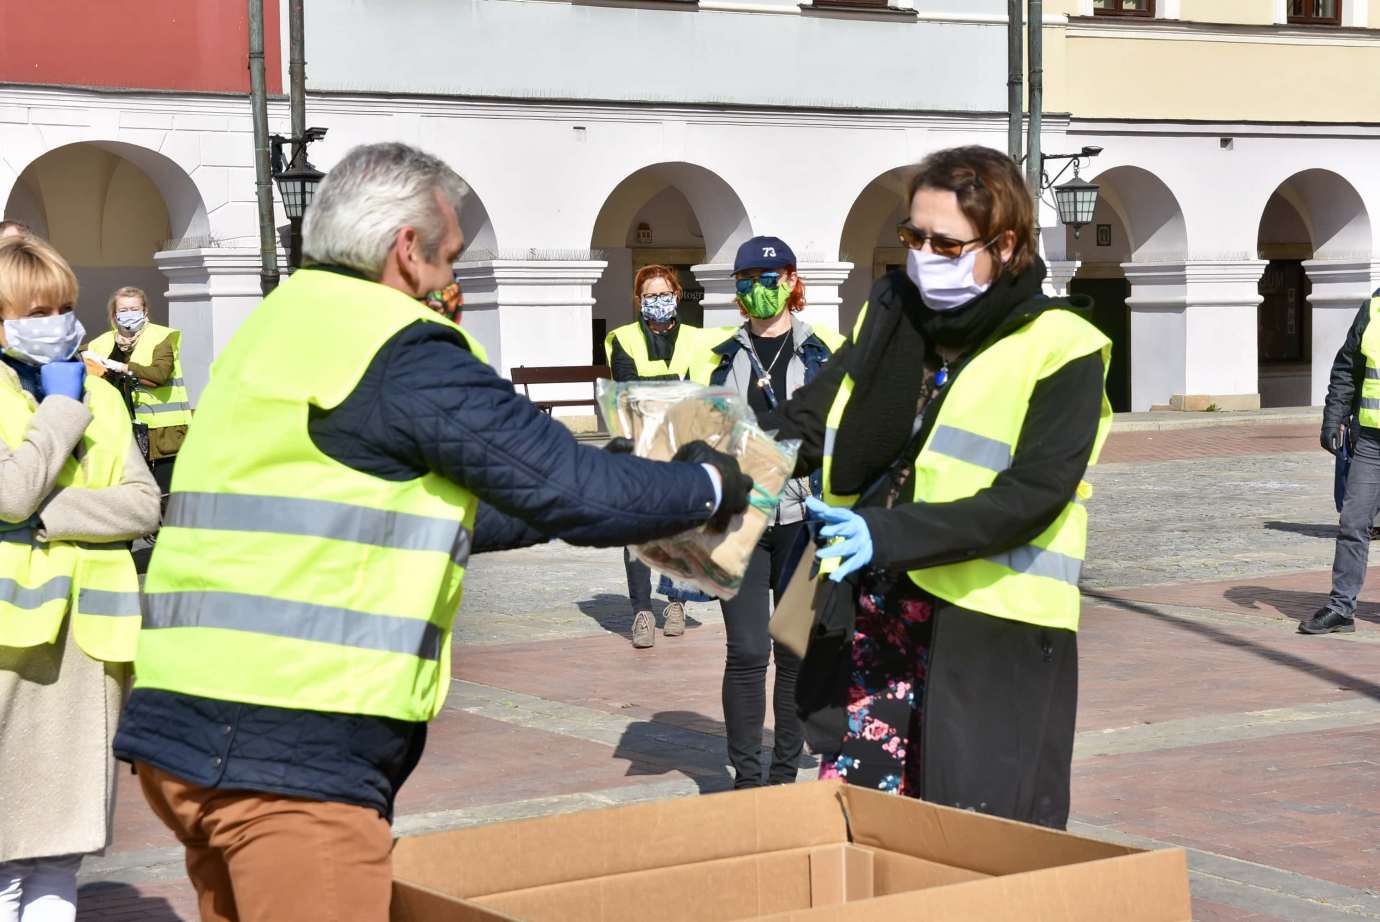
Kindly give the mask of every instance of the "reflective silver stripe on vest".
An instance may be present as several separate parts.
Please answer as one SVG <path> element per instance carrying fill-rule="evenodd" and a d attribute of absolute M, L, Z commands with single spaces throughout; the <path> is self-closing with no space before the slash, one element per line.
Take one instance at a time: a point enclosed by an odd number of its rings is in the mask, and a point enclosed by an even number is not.
<path fill-rule="evenodd" d="M 116 617 L 136 617 L 141 616 L 140 597 L 138 592 L 122 592 L 81 588 L 78 592 L 78 608 L 83 615 L 90 615 Z"/>
<path fill-rule="evenodd" d="M 69 598 L 73 584 L 70 577 L 60 576 L 51 579 L 38 587 L 23 587 L 14 579 L 0 578 L 0 604 L 8 604 L 21 609 L 36 609 L 48 603 Z"/>
<path fill-rule="evenodd" d="M 1008 444 L 971 432 L 944 425 L 935 426 L 926 449 L 999 473 L 1011 467 L 1012 449 Z"/>
<path fill-rule="evenodd" d="M 1380 398 L 1362 398 L 1359 403 L 1359 408 L 1365 410 L 1380 410 Z"/>
<path fill-rule="evenodd" d="M 214 530 L 262 532 L 333 539 L 402 550 L 416 550 L 446 553 L 457 565 L 464 566 L 470 553 L 471 534 L 460 521 L 377 509 L 339 502 L 276 496 L 177 492 L 172 494 L 164 524 L 170 526 Z"/>
<path fill-rule="evenodd" d="M 832 458 L 836 442 L 837 432 L 836 428 L 826 428 L 824 435 L 823 453 L 825 457 Z"/>
<path fill-rule="evenodd" d="M 1376 379 L 1380 379 L 1380 369 L 1373 365 L 1367 364 L 1365 371 L 1365 378 L 1374 380 Z"/>
<path fill-rule="evenodd" d="M 1078 586 L 1083 561 L 1058 552 L 1030 545 L 1026 545 L 1005 553 L 986 558 L 991 562 L 1024 574 L 1055 579 L 1073 586 Z"/>
<path fill-rule="evenodd" d="M 216 591 L 150 593 L 145 596 L 142 627 L 146 630 L 199 627 L 230 630 L 416 656 L 425 661 L 439 660 L 443 637 L 442 629 L 428 621 L 260 596 Z"/>
<path fill-rule="evenodd" d="M 188 411 L 190 410 L 190 404 L 183 402 L 171 403 L 147 405 L 138 405 L 135 407 L 136 413 L 158 414 L 162 413 Z"/>

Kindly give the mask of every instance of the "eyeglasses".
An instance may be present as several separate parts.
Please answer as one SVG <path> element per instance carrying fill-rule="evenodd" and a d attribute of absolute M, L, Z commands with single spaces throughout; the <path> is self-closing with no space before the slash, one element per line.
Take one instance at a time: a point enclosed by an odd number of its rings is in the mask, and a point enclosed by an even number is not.
<path fill-rule="evenodd" d="M 907 222 L 901 222 L 897 227 L 897 234 L 901 243 L 910 249 L 921 250 L 926 242 L 929 242 L 932 252 L 944 258 L 955 259 L 962 255 L 965 248 L 970 245 L 984 241 L 981 237 L 963 241 L 948 236 L 923 232 Z M 990 246 L 995 240 L 984 245 Z"/>
<path fill-rule="evenodd" d="M 749 276 L 736 279 L 736 290 L 738 294 L 746 296 L 751 293 L 755 283 L 759 282 L 767 289 L 774 290 L 778 287 L 782 274 L 778 272 L 763 272 L 755 277 Z"/>
<path fill-rule="evenodd" d="M 649 307 L 672 308 L 676 307 L 678 302 L 676 295 L 672 292 L 666 292 L 653 295 L 645 295 L 641 297 L 640 302 L 643 307 Z"/>

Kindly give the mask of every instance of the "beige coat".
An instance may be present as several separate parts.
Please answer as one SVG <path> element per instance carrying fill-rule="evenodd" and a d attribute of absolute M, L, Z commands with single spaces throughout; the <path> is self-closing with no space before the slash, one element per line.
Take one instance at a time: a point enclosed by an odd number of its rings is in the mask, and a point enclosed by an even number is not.
<path fill-rule="evenodd" d="M 65 624 L 56 643 L 32 648 L 0 648 L 0 861 L 101 851 L 109 843 L 116 773 L 111 748 L 128 675 L 128 665 L 103 664 L 87 657 L 72 640 Z M 77 447 L 92 414 L 80 402 L 57 396 L 43 400 L 32 420 L 23 445 L 11 452 L 0 442 L 0 520 L 22 521 L 37 511 L 43 524 L 39 535 L 43 540 L 125 541 L 153 531 L 158 526 L 159 490 L 136 446 L 132 444 L 121 485 L 104 489 L 54 489 L 61 466 Z M 0 362 L 0 388 L 20 389 L 14 371 Z"/>

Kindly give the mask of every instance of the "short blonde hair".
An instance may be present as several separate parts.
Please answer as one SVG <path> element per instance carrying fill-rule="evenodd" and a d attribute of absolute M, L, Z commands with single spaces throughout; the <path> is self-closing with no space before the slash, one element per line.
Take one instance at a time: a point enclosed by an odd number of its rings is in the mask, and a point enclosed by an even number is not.
<path fill-rule="evenodd" d="M 47 242 L 32 236 L 0 238 L 0 315 L 26 313 L 35 303 L 59 307 L 75 304 L 79 291 L 77 279 L 66 260 Z"/>
<path fill-rule="evenodd" d="M 140 287 L 126 286 L 116 290 L 110 295 L 107 306 L 108 317 L 113 323 L 116 312 L 116 302 L 122 297 L 137 297 L 147 313 L 148 309 L 148 300 L 145 292 Z"/>

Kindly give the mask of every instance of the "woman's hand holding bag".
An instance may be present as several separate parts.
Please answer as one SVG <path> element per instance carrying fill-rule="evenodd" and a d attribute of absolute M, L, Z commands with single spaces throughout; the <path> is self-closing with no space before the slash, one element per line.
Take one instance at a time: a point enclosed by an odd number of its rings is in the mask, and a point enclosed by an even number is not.
<path fill-rule="evenodd" d="M 866 521 L 853 510 L 829 506 L 817 498 L 810 497 L 806 503 L 810 519 L 827 523 L 819 532 L 820 538 L 835 539 L 817 549 L 815 556 L 823 562 L 836 558 L 840 560 L 828 577 L 832 582 L 841 582 L 849 575 L 870 563 L 873 556 L 873 544 Z"/>

